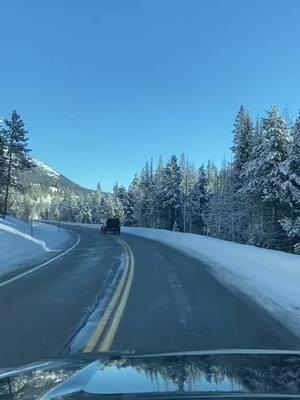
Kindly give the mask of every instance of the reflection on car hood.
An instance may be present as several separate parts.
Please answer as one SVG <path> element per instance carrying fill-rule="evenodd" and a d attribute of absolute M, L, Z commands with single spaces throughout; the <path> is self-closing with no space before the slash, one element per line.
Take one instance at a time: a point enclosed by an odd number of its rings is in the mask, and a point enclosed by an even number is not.
<path fill-rule="evenodd" d="M 211 352 L 206 352 L 161 354 L 151 355 L 132 355 L 108 353 L 104 354 L 77 355 L 66 359 L 49 360 L 28 365 L 24 367 L 0 373 L 0 399 L 77 399 L 81 398 L 88 399 L 110 395 L 116 396 L 133 394 L 145 398 L 153 398 L 168 394 L 167 398 L 176 397 L 182 398 L 196 396 L 229 395 L 290 395 L 300 396 L 300 352 L 237 351 Z"/>

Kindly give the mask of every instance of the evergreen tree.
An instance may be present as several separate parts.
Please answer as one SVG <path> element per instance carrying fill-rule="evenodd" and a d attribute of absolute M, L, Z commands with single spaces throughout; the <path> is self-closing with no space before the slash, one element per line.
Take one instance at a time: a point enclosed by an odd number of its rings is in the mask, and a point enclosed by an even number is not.
<path fill-rule="evenodd" d="M 28 155 L 29 151 L 27 143 L 28 142 L 27 133 L 29 133 L 25 130 L 23 121 L 16 111 L 13 112 L 10 120 L 5 119 L 5 128 L 2 129 L 2 134 L 5 138 L 7 146 L 7 152 L 4 171 L 5 189 L 3 211 L 3 216 L 5 217 L 7 213 L 9 202 L 9 194 L 11 187 L 18 187 L 20 182 L 19 176 L 24 170 L 30 168 L 31 166 Z"/>
<path fill-rule="evenodd" d="M 183 232 L 187 232 L 192 230 L 192 198 L 191 198 L 194 185 L 196 184 L 197 178 L 197 174 L 195 171 L 194 167 L 185 156 L 186 155 L 182 154 L 180 164 L 180 168 L 182 176 L 181 186 L 182 198 L 182 209 L 180 213 L 182 218 L 177 221 L 182 227 Z"/>
<path fill-rule="evenodd" d="M 178 211 L 182 206 L 182 192 L 181 190 L 182 176 L 180 168 L 177 162 L 177 159 L 175 155 L 173 155 L 167 164 L 164 170 L 164 179 L 163 177 L 164 185 L 164 193 L 163 208 L 167 211 L 168 215 L 168 227 L 171 231 L 175 222 L 179 218 Z"/>
<path fill-rule="evenodd" d="M 259 192 L 263 201 L 280 201 L 280 186 L 282 182 L 280 169 L 281 163 L 287 159 L 290 139 L 286 123 L 282 117 L 279 114 L 275 106 L 272 109 L 262 121 L 262 134 L 260 140 L 257 140 L 254 149 L 253 148 L 254 158 L 250 162 L 247 173 L 249 178 L 248 183 L 250 191 Z"/>
<path fill-rule="evenodd" d="M 251 224 L 249 211 L 252 207 L 250 196 L 245 193 L 241 190 L 245 183 L 245 177 L 243 174 L 244 170 L 251 159 L 253 154 L 254 140 L 254 129 L 252 120 L 248 111 L 242 105 L 234 122 L 233 134 L 234 134 L 232 151 L 234 155 L 231 173 L 232 182 L 231 203 L 231 220 L 234 225 L 234 231 L 232 228 L 232 238 L 237 241 L 242 242 L 248 242 L 250 233 L 248 228 Z"/>
<path fill-rule="evenodd" d="M 209 208 L 209 212 L 207 218 L 208 231 L 210 235 L 229 240 L 236 240 L 236 233 L 234 209 L 234 193 L 233 180 L 232 165 L 227 163 L 224 159 L 222 167 L 219 172 L 217 178 L 216 186 L 213 193 L 210 195 Z"/>
<path fill-rule="evenodd" d="M 91 197 L 88 193 L 87 195 L 81 196 L 77 198 L 77 202 L 79 210 L 80 220 L 81 223 L 91 224 L 93 222 L 92 219 L 91 205 L 90 202 Z"/>
<path fill-rule="evenodd" d="M 208 188 L 208 192 L 211 194 L 215 193 L 217 191 L 218 187 L 218 169 L 214 163 L 210 160 L 208 160 L 207 167 L 207 172 Z"/>
<path fill-rule="evenodd" d="M 0 214 L 2 211 L 4 200 L 5 180 L 6 155 L 6 137 L 4 136 L 2 131 L 0 131 Z"/>
<path fill-rule="evenodd" d="M 152 204 L 153 174 L 149 166 L 148 162 L 147 162 L 141 173 L 139 183 L 141 196 L 140 201 L 140 218 L 142 226 L 150 227 L 153 225 Z"/>
<path fill-rule="evenodd" d="M 242 106 L 241 107 L 235 120 L 233 134 L 234 132 L 233 145 L 232 150 L 234 155 L 233 166 L 233 172 L 236 186 L 241 186 L 241 174 L 243 169 L 245 165 L 250 159 L 252 154 L 253 148 L 253 123 L 250 115 L 248 111 Z"/>
<path fill-rule="evenodd" d="M 129 226 L 141 226 L 141 202 L 142 194 L 141 194 L 139 178 L 137 174 L 136 173 L 129 187 L 128 192 L 128 201 L 126 209 L 124 210 L 125 214 L 125 218 Z"/>
<path fill-rule="evenodd" d="M 122 201 L 124 201 L 124 196 L 126 195 L 126 191 L 123 187 L 119 187 L 117 181 L 113 188 L 112 203 L 112 217 L 116 217 L 120 218 L 123 223 L 124 219 L 124 212 L 123 205 Z M 125 190 L 125 194 L 124 195 L 124 190 Z"/>
<path fill-rule="evenodd" d="M 124 208 L 124 222 L 125 226 L 135 226 L 137 222 L 135 219 L 134 214 L 135 216 L 135 198 L 134 189 L 131 187 L 130 186 L 127 193 L 126 202 Z"/>
<path fill-rule="evenodd" d="M 205 220 L 208 209 L 207 209 L 209 197 L 207 191 L 207 183 L 208 185 L 207 177 L 204 165 L 199 168 L 197 176 L 197 180 L 192 190 L 191 197 L 191 205 L 192 231 L 198 233 L 206 233 L 206 222 Z"/>
<path fill-rule="evenodd" d="M 91 223 L 97 224 L 101 224 L 103 221 L 103 217 L 101 212 L 102 194 L 100 185 L 98 182 L 97 186 L 97 190 L 94 192 L 89 193 L 86 197 L 86 201 L 89 206 L 90 209 Z"/>
<path fill-rule="evenodd" d="M 264 246 L 271 247 L 282 248 L 283 232 L 278 221 L 281 217 L 285 215 L 286 211 L 282 201 L 282 186 L 284 182 L 284 177 L 281 170 L 282 164 L 288 157 L 290 139 L 287 125 L 285 121 L 279 114 L 275 106 L 272 109 L 262 121 L 261 134 L 256 137 L 251 160 L 246 165 L 244 171 L 245 182 L 242 192 L 251 196 L 253 201 L 260 211 L 260 215 L 256 215 L 256 221 L 258 221 L 259 232 L 255 229 L 254 233 L 255 241 Z"/>
<path fill-rule="evenodd" d="M 114 196 L 119 200 L 123 207 L 125 206 L 126 202 L 127 193 L 125 187 L 121 185 L 120 187 L 118 184 L 119 183 L 116 183 L 113 189 Z"/>
<path fill-rule="evenodd" d="M 288 179 L 285 186 L 287 190 L 289 203 L 291 207 L 293 207 L 296 209 L 300 209 L 300 113 L 299 113 L 292 131 L 292 139 L 291 150 L 289 154 L 288 158 L 283 168 L 283 173 Z"/>
<path fill-rule="evenodd" d="M 292 131 L 293 135 L 293 139 L 290 152 L 287 161 L 282 165 L 281 172 L 285 177 L 285 181 L 283 187 L 283 194 L 285 202 L 289 205 L 289 215 L 284 218 L 280 221 L 284 229 L 292 240 L 293 247 L 296 253 L 300 253 L 300 113 L 299 113 Z"/>
<path fill-rule="evenodd" d="M 153 221 L 153 227 L 159 228 L 167 226 L 167 220 L 166 211 L 163 207 L 164 199 L 164 165 L 161 157 L 160 156 L 158 163 L 153 179 L 152 203 Z"/>

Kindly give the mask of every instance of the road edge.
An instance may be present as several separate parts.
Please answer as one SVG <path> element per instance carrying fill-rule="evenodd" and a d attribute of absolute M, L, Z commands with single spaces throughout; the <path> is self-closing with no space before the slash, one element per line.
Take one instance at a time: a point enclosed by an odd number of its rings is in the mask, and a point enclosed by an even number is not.
<path fill-rule="evenodd" d="M 20 279 L 21 278 L 26 276 L 40 269 L 57 260 L 67 254 L 71 251 L 80 243 L 81 239 L 80 235 L 77 233 L 75 233 L 77 237 L 77 241 L 71 246 L 70 247 L 54 257 L 28 270 L 11 278 L 0 283 L 0 288 Z"/>

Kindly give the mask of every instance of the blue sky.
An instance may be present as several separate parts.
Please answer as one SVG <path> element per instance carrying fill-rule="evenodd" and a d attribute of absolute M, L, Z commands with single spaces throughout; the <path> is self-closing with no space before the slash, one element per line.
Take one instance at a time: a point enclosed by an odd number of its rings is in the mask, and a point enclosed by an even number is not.
<path fill-rule="evenodd" d="M 104 190 L 110 190 L 116 180 L 126 185 L 152 155 L 156 161 L 161 153 L 165 161 L 172 153 L 179 155 L 184 151 L 197 166 L 209 158 L 220 164 L 225 156 L 230 159 L 233 120 L 241 104 L 249 108 L 253 115 L 261 115 L 275 103 L 281 109 L 288 108 L 290 114 L 295 115 L 300 107 L 300 23 L 300 0 L 47 0 L 3 0 L 1 4 L 0 41 L 0 116 L 8 116 L 14 108 L 21 114 L 30 133 L 30 145 L 35 156 L 84 186 L 95 187 L 99 180 Z"/>

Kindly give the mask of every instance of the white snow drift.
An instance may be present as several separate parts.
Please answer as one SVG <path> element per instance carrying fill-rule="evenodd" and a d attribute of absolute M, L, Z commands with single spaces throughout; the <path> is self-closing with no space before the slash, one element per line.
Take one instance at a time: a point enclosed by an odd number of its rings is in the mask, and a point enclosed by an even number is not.
<path fill-rule="evenodd" d="M 59 251 L 63 248 L 63 244 L 67 241 L 69 235 L 65 230 L 61 229 L 59 233 L 57 227 L 37 222 L 33 222 L 33 237 L 31 237 L 31 224 L 9 217 L 4 220 L 0 218 L 0 275 L 5 273 L 13 268 L 17 268 L 23 265 L 38 256 L 51 252 L 53 253 Z"/>
<path fill-rule="evenodd" d="M 246 293 L 288 326 L 290 330 L 300 337 L 300 256 L 272 250 L 264 249 L 194 234 L 174 232 L 164 230 L 145 228 L 135 228 L 123 227 L 121 231 L 159 241 L 175 248 L 179 249 L 211 266 L 211 270 L 218 279 L 226 285 Z M 183 267 L 188 268 L 188 265 Z"/>

